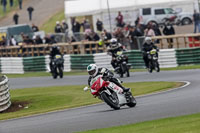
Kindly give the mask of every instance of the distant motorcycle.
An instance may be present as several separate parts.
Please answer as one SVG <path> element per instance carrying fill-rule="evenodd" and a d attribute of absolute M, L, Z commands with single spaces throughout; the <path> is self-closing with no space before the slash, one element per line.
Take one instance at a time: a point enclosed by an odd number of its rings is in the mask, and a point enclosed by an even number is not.
<path fill-rule="evenodd" d="M 99 75 L 91 80 L 90 84 L 91 84 L 90 88 L 86 87 L 85 86 L 84 91 L 88 91 L 86 90 L 90 89 L 93 96 L 97 97 L 106 103 L 112 108 L 116 110 L 120 109 L 120 107 L 126 105 L 130 107 L 135 107 L 137 103 L 130 90 L 127 92 L 123 92 L 123 89 L 118 86 L 110 81 L 104 80 L 102 75 Z"/>
<path fill-rule="evenodd" d="M 160 71 L 160 69 L 158 61 L 157 50 L 155 49 L 153 49 L 149 52 L 147 52 L 148 56 L 147 54 L 149 61 L 149 66 L 148 70 L 151 74 L 153 70 L 154 70 L 158 72 Z"/>
<path fill-rule="evenodd" d="M 130 77 L 130 73 L 129 70 L 131 66 L 131 65 L 127 63 L 127 58 L 129 58 L 125 55 L 121 53 L 123 52 L 117 52 L 116 62 L 116 66 L 117 66 L 114 71 L 116 72 L 114 73 L 120 74 L 118 75 L 122 78 L 125 73 L 127 77 Z"/>
<path fill-rule="evenodd" d="M 64 61 L 63 57 L 60 55 L 56 55 L 52 61 L 52 75 L 55 80 L 59 74 L 60 78 L 63 78 L 63 72 L 64 66 L 63 68 Z"/>

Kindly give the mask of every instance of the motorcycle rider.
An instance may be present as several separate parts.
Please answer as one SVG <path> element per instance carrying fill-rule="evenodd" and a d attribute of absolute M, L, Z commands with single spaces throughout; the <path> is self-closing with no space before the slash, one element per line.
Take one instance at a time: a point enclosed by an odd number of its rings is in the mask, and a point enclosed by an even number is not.
<path fill-rule="evenodd" d="M 112 59 L 111 64 L 114 69 L 117 67 L 116 61 L 117 53 L 117 52 L 124 51 L 125 51 L 125 50 L 122 45 L 122 44 L 119 43 L 116 38 L 112 38 L 110 41 L 110 44 L 108 48 L 108 54 L 112 56 Z M 127 64 L 128 62 L 128 57 L 126 56 L 127 59 L 126 60 Z"/>
<path fill-rule="evenodd" d="M 50 52 L 50 64 L 49 62 L 51 73 L 52 71 L 53 64 L 52 66 L 53 59 L 54 59 L 56 55 L 61 55 L 62 57 L 61 51 L 60 53 L 60 48 L 58 46 L 54 45 L 53 45 Z"/>
<path fill-rule="evenodd" d="M 159 50 L 157 47 L 157 45 L 156 47 L 152 41 L 152 38 L 150 37 L 146 37 L 143 45 L 142 51 L 143 55 L 143 59 L 145 63 L 146 68 L 149 68 L 149 64 L 148 53 L 149 52 L 153 49 L 156 49 L 158 53 Z M 158 54 L 157 52 L 156 55 L 158 58 Z"/>
<path fill-rule="evenodd" d="M 129 90 L 129 88 L 127 88 L 123 87 L 118 79 L 114 77 L 114 75 L 111 71 L 106 68 L 98 68 L 96 64 L 90 64 L 89 66 L 88 64 L 87 71 L 90 76 L 88 80 L 88 85 L 91 86 L 90 82 L 91 82 L 92 79 L 99 75 L 103 75 L 103 79 L 107 81 L 113 82 L 114 83 L 118 86 L 122 88 L 124 92 L 128 92 Z"/>

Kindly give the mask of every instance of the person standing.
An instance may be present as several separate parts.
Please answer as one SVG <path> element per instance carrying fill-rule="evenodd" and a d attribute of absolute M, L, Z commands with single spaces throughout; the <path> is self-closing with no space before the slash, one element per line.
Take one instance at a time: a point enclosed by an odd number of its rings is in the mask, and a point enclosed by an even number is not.
<path fill-rule="evenodd" d="M 164 28 L 163 30 L 163 34 L 167 36 L 170 35 L 174 35 L 175 33 L 175 31 L 173 25 L 169 23 L 167 23 Z M 173 39 L 171 38 L 169 39 L 167 39 L 168 44 L 169 42 L 168 48 L 173 48 Z"/>
<path fill-rule="evenodd" d="M 32 13 L 34 10 L 35 9 L 31 6 L 27 8 L 27 10 L 29 15 L 29 19 L 31 22 L 32 18 Z"/>
<path fill-rule="evenodd" d="M 63 29 L 62 30 L 62 26 L 61 26 L 59 21 L 56 22 L 55 30 L 54 28 L 55 33 L 62 33 Z"/>
<path fill-rule="evenodd" d="M 119 10 L 118 15 L 116 18 L 117 23 L 117 27 L 124 27 L 123 16 Z"/>
<path fill-rule="evenodd" d="M 21 11 L 22 7 L 23 0 L 18 0 L 19 8 Z"/>
<path fill-rule="evenodd" d="M 103 25 L 102 20 L 101 22 L 98 18 L 97 20 L 96 25 L 98 31 L 101 32 L 102 32 L 103 28 Z"/>
<path fill-rule="evenodd" d="M 2 0 L 1 3 L 3 6 L 3 12 L 5 13 L 6 12 L 7 0 Z"/>
<path fill-rule="evenodd" d="M 16 25 L 18 24 L 19 15 L 16 13 L 18 12 L 16 12 L 13 17 L 13 20 Z"/>
<path fill-rule="evenodd" d="M 199 33 L 200 31 L 200 14 L 196 12 L 198 11 L 194 10 L 193 18 L 194 26 L 194 33 L 198 32 L 197 31 L 197 28 Z"/>
<path fill-rule="evenodd" d="M 13 0 L 9 0 L 10 6 L 11 7 L 13 7 Z"/>

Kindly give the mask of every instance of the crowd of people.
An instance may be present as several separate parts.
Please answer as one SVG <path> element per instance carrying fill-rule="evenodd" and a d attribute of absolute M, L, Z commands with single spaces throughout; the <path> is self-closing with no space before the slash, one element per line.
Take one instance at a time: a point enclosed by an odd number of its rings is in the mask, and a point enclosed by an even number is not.
<path fill-rule="evenodd" d="M 92 25 L 88 19 L 84 19 L 81 23 L 75 18 L 72 19 L 72 28 L 73 36 L 72 36 L 67 40 L 71 42 L 86 40 L 84 41 L 107 41 L 111 39 L 112 38 L 117 38 L 118 41 L 122 44 L 130 48 L 131 49 L 137 49 L 138 47 L 136 39 L 138 37 L 144 36 L 148 36 L 153 37 L 153 36 L 170 35 L 174 35 L 175 31 L 173 25 L 169 22 L 165 24 L 165 26 L 161 28 L 156 24 L 151 22 L 146 25 L 142 24 L 140 18 L 135 19 L 135 25 L 126 24 L 124 21 L 124 18 L 121 12 L 118 12 L 118 16 L 114 19 L 116 19 L 116 25 L 112 33 L 107 32 L 107 29 L 104 29 L 104 25 L 103 22 L 99 19 L 97 19 L 96 23 L 96 27 L 97 31 L 95 32 L 92 27 Z M 67 36 L 69 31 L 68 26 L 64 20 L 61 25 L 60 22 L 56 22 L 55 31 L 55 33 L 66 33 Z M 170 43 L 171 44 L 173 43 L 173 39 L 169 39 Z M 173 48 L 173 45 L 170 45 L 169 48 Z M 159 43 L 159 40 L 157 40 L 157 43 Z"/>
<path fill-rule="evenodd" d="M 72 27 L 71 29 L 73 33 L 73 35 L 69 35 L 69 27 L 65 20 L 61 21 L 63 22 L 58 21 L 56 22 L 54 30 L 55 34 L 59 34 L 60 33 L 66 38 L 68 38 L 64 40 L 68 42 L 90 41 L 101 41 L 106 42 L 110 40 L 111 38 L 115 38 L 123 45 L 130 49 L 138 49 L 138 46 L 136 38 L 138 37 L 147 36 L 154 37 L 152 36 L 171 35 L 175 34 L 175 31 L 173 25 L 169 23 L 166 23 L 164 27 L 160 28 L 157 24 L 151 22 L 146 25 L 142 24 L 140 18 L 135 19 L 135 25 L 125 24 L 123 14 L 120 12 L 118 12 L 118 17 L 117 15 L 115 19 L 116 21 L 116 25 L 113 31 L 112 32 L 108 32 L 104 27 L 104 26 L 103 22 L 99 19 L 97 19 L 96 23 L 96 27 L 97 31 L 95 32 L 93 29 L 92 25 L 88 19 L 84 19 L 81 23 L 75 18 L 72 19 Z M 55 35 L 47 35 L 43 38 L 42 38 L 38 35 L 31 37 L 27 35 L 22 35 L 22 43 L 29 44 L 41 44 L 48 43 L 52 44 L 57 42 L 55 38 Z M 39 31 L 39 29 L 36 25 L 32 24 L 32 30 L 35 32 Z M 173 48 L 173 39 L 168 39 L 169 44 L 170 44 L 169 48 Z M 5 39 L 1 39 L 0 45 L 3 46 L 6 44 L 6 37 Z M 11 40 L 9 40 L 9 44 L 12 45 L 17 45 L 17 43 L 11 43 L 14 42 L 14 38 L 11 38 Z M 159 40 L 157 40 L 156 43 L 159 43 Z M 31 16 L 30 19 L 32 19 Z"/>

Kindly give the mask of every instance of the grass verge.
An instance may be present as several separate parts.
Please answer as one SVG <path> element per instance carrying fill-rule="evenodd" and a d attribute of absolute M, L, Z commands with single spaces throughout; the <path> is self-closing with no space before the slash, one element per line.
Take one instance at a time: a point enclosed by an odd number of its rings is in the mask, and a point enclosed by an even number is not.
<path fill-rule="evenodd" d="M 39 28 L 47 33 L 54 33 L 54 29 L 56 24 L 56 21 L 58 21 L 62 22 L 62 20 L 65 20 L 64 10 L 62 10 L 60 11 L 53 16 L 45 23 Z"/>
<path fill-rule="evenodd" d="M 81 133 L 123 133 L 121 132 L 126 133 L 199 133 L 200 129 L 200 113 L 196 114 L 190 115 L 176 117 L 168 118 L 157 120 L 150 121 L 133 124 L 115 127 L 110 128 L 100 129 L 82 132 L 78 132 Z"/>
<path fill-rule="evenodd" d="M 10 7 L 9 2 L 9 0 L 7 0 L 6 12 L 4 14 L 3 7 L 1 4 L 0 9 L 0 20 L 7 15 L 12 11 L 16 10 L 18 6 L 18 1 L 16 0 L 13 1 L 13 7 Z"/>
<path fill-rule="evenodd" d="M 33 88 L 12 90 L 10 91 L 11 95 L 11 100 L 14 105 L 17 103 L 26 103 L 25 106 L 17 105 L 17 106 L 21 107 L 21 109 L 15 112 L 4 112 L 0 114 L 0 120 L 4 120 L 7 119 L 20 117 L 43 113 L 52 111 L 78 107 L 102 102 L 98 98 L 94 99 L 92 95 L 89 92 L 85 93 L 83 91 L 84 86 L 82 85 L 76 86 L 78 85 L 75 86 L 61 86 L 47 87 Z M 132 93 L 133 91 L 134 96 L 146 94 L 153 92 L 174 88 L 181 86 L 184 83 L 168 82 L 140 82 L 138 83 L 125 83 L 124 86 L 132 88 Z"/>

